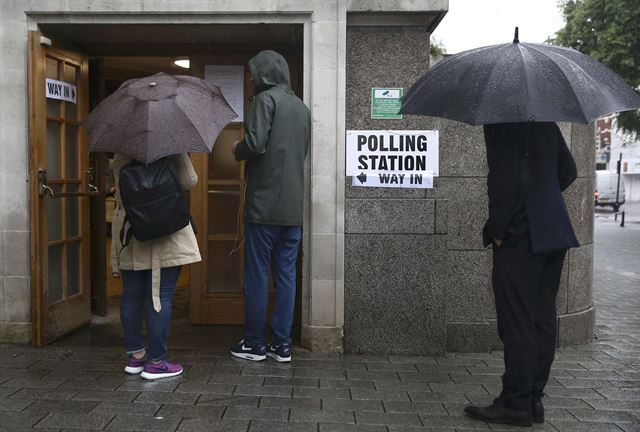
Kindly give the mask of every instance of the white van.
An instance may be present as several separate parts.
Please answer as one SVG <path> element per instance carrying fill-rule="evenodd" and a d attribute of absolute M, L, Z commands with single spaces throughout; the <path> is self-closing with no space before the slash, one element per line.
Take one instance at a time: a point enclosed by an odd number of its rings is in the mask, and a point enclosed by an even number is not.
<path fill-rule="evenodd" d="M 618 197 L 618 201 L 616 204 L 616 194 L 618 178 L 618 175 L 615 170 L 611 171 L 602 170 L 600 171 L 596 171 L 595 198 L 595 205 L 602 206 L 609 206 L 613 207 L 614 211 L 618 211 L 620 206 L 625 203 L 626 195 L 623 176 L 620 176 L 620 185 Z"/>

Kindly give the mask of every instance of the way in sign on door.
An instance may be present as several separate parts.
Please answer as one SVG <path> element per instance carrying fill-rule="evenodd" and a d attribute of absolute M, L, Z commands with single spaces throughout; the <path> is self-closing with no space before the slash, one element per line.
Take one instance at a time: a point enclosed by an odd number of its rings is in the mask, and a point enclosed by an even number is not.
<path fill-rule="evenodd" d="M 50 79 L 46 78 L 46 97 L 52 99 L 62 100 L 74 103 L 77 103 L 76 92 L 76 86 L 67 82 Z"/>

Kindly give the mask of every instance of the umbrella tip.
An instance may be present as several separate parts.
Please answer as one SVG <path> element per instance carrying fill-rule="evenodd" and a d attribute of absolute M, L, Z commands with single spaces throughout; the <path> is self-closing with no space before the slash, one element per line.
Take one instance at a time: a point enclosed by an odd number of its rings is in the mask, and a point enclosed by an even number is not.
<path fill-rule="evenodd" d="M 515 28 L 515 31 L 513 43 L 519 43 L 519 31 L 517 25 Z"/>

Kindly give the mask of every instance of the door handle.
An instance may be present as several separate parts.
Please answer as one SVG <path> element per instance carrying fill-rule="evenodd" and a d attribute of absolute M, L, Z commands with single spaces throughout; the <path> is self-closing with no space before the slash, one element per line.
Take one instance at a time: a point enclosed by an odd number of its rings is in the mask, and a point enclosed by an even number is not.
<path fill-rule="evenodd" d="M 38 193 L 41 196 L 48 195 L 54 198 L 56 194 L 53 190 L 47 183 L 47 170 L 40 168 L 38 171 L 38 180 L 39 184 Z"/>
<path fill-rule="evenodd" d="M 75 197 L 91 196 L 95 196 L 98 195 L 98 191 L 94 191 L 72 192 L 66 192 L 56 193 L 52 191 L 54 195 L 48 194 L 53 198 Z"/>
<path fill-rule="evenodd" d="M 47 169 L 38 169 L 39 189 L 39 195 L 43 196 L 47 195 L 54 199 L 57 198 L 72 197 L 95 196 L 99 194 L 97 187 L 88 182 L 89 191 L 73 192 L 60 192 L 56 193 L 48 184 L 47 175 Z"/>
<path fill-rule="evenodd" d="M 208 194 L 213 195 L 232 196 L 239 196 L 241 192 L 237 191 L 233 191 L 215 190 L 208 190 Z"/>

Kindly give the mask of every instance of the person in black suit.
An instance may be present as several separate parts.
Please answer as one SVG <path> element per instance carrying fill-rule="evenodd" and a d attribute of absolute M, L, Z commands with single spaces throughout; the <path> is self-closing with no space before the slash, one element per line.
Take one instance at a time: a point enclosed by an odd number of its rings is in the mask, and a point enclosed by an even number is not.
<path fill-rule="evenodd" d="M 505 372 L 502 378 L 503 388 L 499 397 L 488 407 L 467 406 L 464 413 L 474 418 L 489 422 L 506 423 L 525 426 L 544 421 L 544 412 L 541 400 L 555 354 L 557 325 L 555 302 L 567 248 L 579 246 L 561 193 L 577 178 L 576 164 L 556 123 L 528 123 L 485 124 L 484 132 L 489 170 L 488 181 L 489 217 L 483 229 L 484 245 L 493 245 L 493 269 L 492 276 L 499 335 L 504 345 Z"/>

